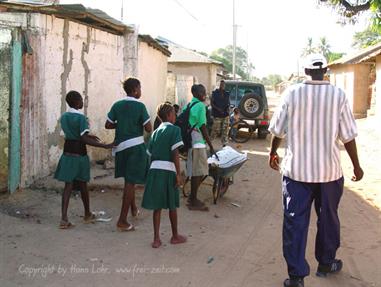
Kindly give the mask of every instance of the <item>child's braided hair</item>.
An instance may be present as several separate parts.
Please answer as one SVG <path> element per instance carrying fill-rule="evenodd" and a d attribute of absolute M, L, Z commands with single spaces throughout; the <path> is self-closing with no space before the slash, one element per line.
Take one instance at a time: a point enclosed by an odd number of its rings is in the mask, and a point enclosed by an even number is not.
<path fill-rule="evenodd" d="M 162 122 L 166 121 L 168 117 L 168 115 L 174 108 L 171 104 L 166 102 L 161 104 L 157 107 L 157 114 L 159 118 Z"/>

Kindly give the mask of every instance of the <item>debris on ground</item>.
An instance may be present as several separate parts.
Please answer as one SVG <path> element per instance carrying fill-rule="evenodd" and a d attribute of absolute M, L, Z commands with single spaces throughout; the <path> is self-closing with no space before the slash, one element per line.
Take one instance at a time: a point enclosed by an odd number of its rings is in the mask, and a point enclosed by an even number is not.
<path fill-rule="evenodd" d="M 209 264 L 213 262 L 214 261 L 214 257 L 210 256 L 209 255 L 207 262 L 207 264 Z"/>
<path fill-rule="evenodd" d="M 242 206 L 236 203 L 231 203 L 231 205 L 232 205 L 239 208 Z"/>

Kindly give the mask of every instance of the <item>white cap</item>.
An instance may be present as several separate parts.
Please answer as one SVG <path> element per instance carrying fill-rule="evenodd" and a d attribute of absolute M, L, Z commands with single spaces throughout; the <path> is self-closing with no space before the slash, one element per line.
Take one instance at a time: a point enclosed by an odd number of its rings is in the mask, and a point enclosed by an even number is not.
<path fill-rule="evenodd" d="M 307 69 L 319 69 L 326 68 L 327 66 L 327 61 L 323 55 L 321 54 L 311 54 L 306 57 L 305 62 L 304 68 Z"/>

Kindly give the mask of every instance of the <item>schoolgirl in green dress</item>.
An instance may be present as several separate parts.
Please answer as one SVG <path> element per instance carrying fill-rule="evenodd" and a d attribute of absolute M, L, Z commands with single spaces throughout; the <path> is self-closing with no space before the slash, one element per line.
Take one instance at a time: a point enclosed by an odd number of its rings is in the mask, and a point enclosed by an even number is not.
<path fill-rule="evenodd" d="M 170 241 L 173 245 L 186 242 L 186 237 L 178 234 L 177 227 L 177 212 L 176 210 L 179 206 L 179 187 L 181 183 L 179 156 L 178 148 L 183 145 L 180 129 L 172 124 L 176 121 L 175 109 L 170 104 L 164 103 L 158 107 L 157 113 L 162 122 L 160 126 L 155 130 L 150 139 L 148 146 L 147 153 L 150 157 L 150 167 L 148 172 L 146 184 L 142 203 L 142 207 L 153 210 L 154 239 L 152 245 L 153 248 L 158 248 L 162 244 L 159 233 L 161 212 L 162 209 L 169 209 L 169 214 L 172 230 L 172 237 Z"/>
<path fill-rule="evenodd" d="M 87 183 L 90 179 L 90 167 L 89 158 L 87 154 L 86 145 L 104 148 L 111 148 L 114 144 L 104 144 L 100 142 L 99 138 L 93 135 L 89 134 L 89 126 L 86 117 L 79 110 L 83 108 L 83 100 L 81 95 L 75 91 L 70 91 L 66 96 L 66 101 L 69 106 L 69 110 L 62 115 L 60 119 L 61 127 L 65 136 L 65 141 L 63 153 L 60 159 L 54 176 L 57 180 L 65 182 L 65 187 L 62 196 L 62 215 L 59 227 L 65 229 L 75 226 L 68 220 L 67 211 L 70 197 L 74 184 L 79 187 L 85 211 L 84 218 L 85 223 L 95 222 L 95 215 L 90 212 L 89 195 L 87 188 Z"/>
<path fill-rule="evenodd" d="M 134 217 L 139 213 L 135 202 L 135 184 L 145 184 L 148 160 L 143 135 L 144 130 L 150 134 L 152 128 L 147 110 L 144 104 L 138 100 L 141 96 L 141 89 L 140 80 L 133 78 L 129 78 L 123 82 L 123 87 L 127 95 L 124 99 L 120 100 L 113 105 L 107 116 L 107 120 L 105 125 L 106 129 L 115 129 L 115 146 L 112 153 L 115 157 L 115 178 L 123 177 L 125 181 L 122 206 L 120 216 L 117 225 L 118 231 L 130 231 L 134 230 L 134 226 L 128 223 L 127 217 L 130 206 Z"/>

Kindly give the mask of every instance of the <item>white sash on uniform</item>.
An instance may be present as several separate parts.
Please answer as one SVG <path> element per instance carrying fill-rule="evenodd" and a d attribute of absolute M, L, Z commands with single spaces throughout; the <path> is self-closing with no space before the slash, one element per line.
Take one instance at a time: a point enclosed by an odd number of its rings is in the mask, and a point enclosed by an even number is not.
<path fill-rule="evenodd" d="M 122 142 L 112 149 L 112 154 L 114 157 L 116 153 L 124 150 L 131 147 L 139 145 L 143 143 L 144 143 L 144 138 L 145 137 L 142 136 L 138 137 L 132 138 Z"/>

